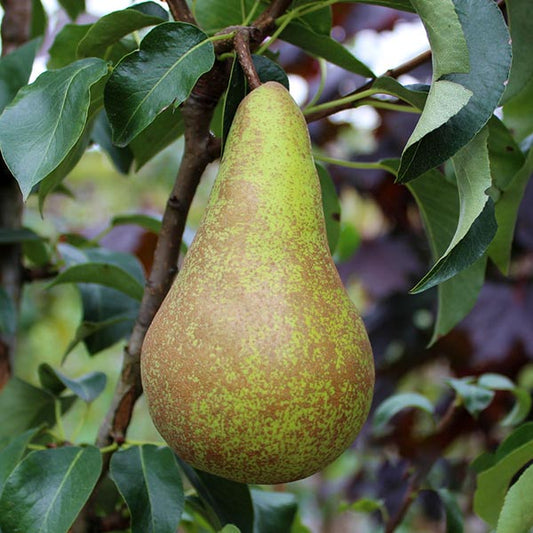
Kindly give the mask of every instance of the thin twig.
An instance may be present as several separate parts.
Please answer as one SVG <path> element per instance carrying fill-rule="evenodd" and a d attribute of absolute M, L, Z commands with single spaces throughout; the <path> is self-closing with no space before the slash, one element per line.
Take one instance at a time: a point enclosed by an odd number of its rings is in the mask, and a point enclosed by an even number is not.
<path fill-rule="evenodd" d="M 184 0 L 166 0 L 173 17 L 176 21 L 189 23 L 191 24 L 198 25 L 186 1 Z"/>
<path fill-rule="evenodd" d="M 237 57 L 247 79 L 249 85 L 252 90 L 255 89 L 261 85 L 261 81 L 255 68 L 250 49 L 250 33 L 246 30 L 241 30 L 236 35 L 234 41 L 234 46 Z"/>
<path fill-rule="evenodd" d="M 383 75 L 387 77 L 396 78 L 413 70 L 431 59 L 431 50 L 427 50 L 414 58 L 392 69 L 387 70 Z M 316 121 L 336 113 L 343 110 L 352 108 L 353 104 L 350 100 L 339 104 L 338 106 L 334 106 L 311 113 L 306 115 L 306 120 L 308 123 Z M 375 80 L 376 79 L 371 79 L 352 92 L 346 95 L 346 99 L 351 96 L 359 94 L 366 91 L 371 88 Z"/>

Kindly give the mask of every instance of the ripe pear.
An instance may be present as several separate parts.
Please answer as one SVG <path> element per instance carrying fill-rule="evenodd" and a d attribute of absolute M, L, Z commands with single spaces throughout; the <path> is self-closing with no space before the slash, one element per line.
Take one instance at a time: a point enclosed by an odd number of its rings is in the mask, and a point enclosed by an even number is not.
<path fill-rule="evenodd" d="M 142 350 L 142 380 L 151 416 L 161 435 L 180 457 L 199 469 L 243 483 L 272 484 L 300 479 L 315 473 L 336 458 L 353 442 L 368 414 L 373 391 L 374 371 L 372 352 L 364 325 L 342 284 L 328 248 L 319 184 L 304 116 L 285 88 L 276 82 L 266 82 L 243 99 L 235 115 L 217 177 L 202 222 L 186 256 L 182 268 L 147 333 Z"/>

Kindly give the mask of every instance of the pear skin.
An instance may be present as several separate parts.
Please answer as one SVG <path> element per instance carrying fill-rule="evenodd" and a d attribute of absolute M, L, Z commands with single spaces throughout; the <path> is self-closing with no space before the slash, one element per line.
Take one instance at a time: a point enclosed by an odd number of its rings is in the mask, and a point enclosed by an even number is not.
<path fill-rule="evenodd" d="M 372 399 L 374 376 L 372 350 L 362 321 L 343 286 L 328 248 L 319 182 L 313 160 L 307 127 L 302 113 L 283 85 L 270 81 L 251 92 L 239 106 L 232 125 L 218 174 L 202 221 L 180 271 L 148 331 L 143 345 L 141 366 L 143 386 L 153 420 L 163 438 L 181 458 L 201 470 L 244 483 L 273 484 L 302 479 L 318 471 L 336 458 L 353 442 L 367 416 Z"/>

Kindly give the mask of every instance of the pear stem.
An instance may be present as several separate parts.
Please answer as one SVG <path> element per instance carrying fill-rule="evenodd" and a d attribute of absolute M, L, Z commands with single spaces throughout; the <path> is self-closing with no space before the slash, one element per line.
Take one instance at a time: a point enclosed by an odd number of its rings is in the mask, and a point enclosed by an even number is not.
<path fill-rule="evenodd" d="M 234 46 L 237 57 L 245 75 L 249 85 L 252 90 L 255 89 L 261 85 L 261 81 L 255 68 L 250 48 L 250 34 L 248 29 L 244 29 L 236 33 L 234 41 Z"/>

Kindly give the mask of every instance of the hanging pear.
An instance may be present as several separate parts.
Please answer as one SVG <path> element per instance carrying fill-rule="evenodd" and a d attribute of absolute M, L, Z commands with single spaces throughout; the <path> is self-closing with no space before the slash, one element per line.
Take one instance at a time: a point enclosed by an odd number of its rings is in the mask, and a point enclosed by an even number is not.
<path fill-rule="evenodd" d="M 142 380 L 151 415 L 164 440 L 186 461 L 201 470 L 244 483 L 273 484 L 304 478 L 327 466 L 353 442 L 367 416 L 372 398 L 374 375 L 372 350 L 362 321 L 344 289 L 328 248 L 318 175 L 314 165 L 308 131 L 302 113 L 283 85 L 270 81 L 251 92 L 239 105 L 230 131 L 221 165 L 202 221 L 180 271 L 146 335 L 142 353 Z"/>

